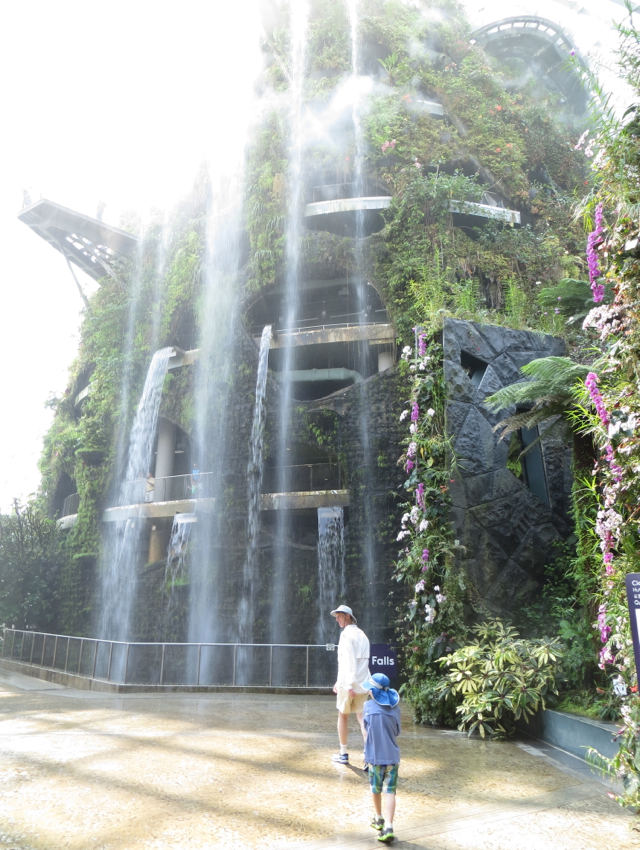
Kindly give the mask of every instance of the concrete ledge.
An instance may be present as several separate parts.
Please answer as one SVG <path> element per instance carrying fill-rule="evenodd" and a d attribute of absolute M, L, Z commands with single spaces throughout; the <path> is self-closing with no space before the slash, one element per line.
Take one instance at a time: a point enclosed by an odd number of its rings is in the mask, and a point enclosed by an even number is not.
<path fill-rule="evenodd" d="M 328 491 L 293 492 L 264 494 L 261 497 L 261 510 L 265 511 L 274 510 L 287 510 L 316 509 L 322 507 L 347 507 L 350 503 L 350 495 L 348 490 L 332 490 Z"/>
<path fill-rule="evenodd" d="M 198 511 L 212 512 L 216 500 L 212 498 L 199 498 L 197 499 L 188 499 L 160 502 L 149 502 L 108 508 L 104 512 L 102 518 L 104 522 L 122 521 L 133 518 L 148 519 L 174 516 L 178 513 L 192 513 Z"/>
<path fill-rule="evenodd" d="M 184 351 L 178 348 L 174 348 L 174 353 L 170 356 L 167 368 L 169 370 L 173 370 L 184 366 L 193 365 L 200 356 L 200 349 L 193 349 L 186 351 Z"/>
<path fill-rule="evenodd" d="M 567 752 L 584 760 L 589 748 L 592 747 L 605 757 L 612 758 L 618 751 L 618 745 L 613 736 L 620 730 L 615 724 L 607 723 L 576 715 L 552 710 L 546 710 L 540 712 L 527 723 L 518 723 L 519 731 L 532 738 L 542 741 Z"/>
<path fill-rule="evenodd" d="M 379 210 L 389 208 L 392 199 L 391 196 L 379 196 L 374 197 L 349 198 L 318 202 L 307 204 L 305 208 L 304 217 L 310 217 L 341 212 L 347 212 L 369 210 Z"/>
<path fill-rule="evenodd" d="M 521 216 L 519 211 L 472 202 L 464 201 L 450 201 L 449 208 L 449 212 L 465 215 L 504 221 L 513 224 L 521 224 Z"/>
<path fill-rule="evenodd" d="M 323 328 L 304 330 L 293 332 L 278 332 L 273 334 L 270 349 L 277 349 L 289 345 L 293 347 L 310 345 L 355 342 L 365 340 L 371 343 L 388 344 L 395 343 L 396 338 L 393 328 L 390 324 L 369 324 L 345 327 Z M 261 337 L 257 336 L 253 339 L 259 344 Z"/>
<path fill-rule="evenodd" d="M 332 688 L 302 687 L 232 686 L 217 685 L 213 686 L 120 684 L 67 673 L 49 668 L 43 668 L 28 664 L 0 658 L 0 668 L 78 690 L 89 690 L 94 692 L 123 694 L 132 693 L 251 693 L 293 695 L 333 695 Z"/>

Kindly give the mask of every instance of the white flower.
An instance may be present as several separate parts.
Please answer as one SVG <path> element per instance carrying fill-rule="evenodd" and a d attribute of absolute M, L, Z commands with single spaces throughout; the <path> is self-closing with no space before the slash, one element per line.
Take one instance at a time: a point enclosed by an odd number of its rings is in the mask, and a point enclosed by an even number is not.
<path fill-rule="evenodd" d="M 428 624 L 432 624 L 435 620 L 436 612 L 429 604 L 425 604 L 425 619 Z"/>
<path fill-rule="evenodd" d="M 409 411 L 408 409 L 404 409 L 399 418 L 399 421 L 404 421 L 404 419 L 409 415 Z"/>
<path fill-rule="evenodd" d="M 414 506 L 411 511 L 410 519 L 413 525 L 416 525 L 417 521 L 418 521 L 420 509 L 416 506 Z"/>
<path fill-rule="evenodd" d="M 427 411 L 427 415 L 432 418 L 435 414 L 435 410 L 433 408 L 429 408 Z"/>
<path fill-rule="evenodd" d="M 412 348 L 409 346 L 405 346 L 402 351 L 401 358 L 405 360 L 408 360 L 412 353 Z"/>
<path fill-rule="evenodd" d="M 420 362 L 418 366 L 419 370 L 424 371 L 426 367 L 425 363 L 424 362 Z"/>
<path fill-rule="evenodd" d="M 444 603 L 446 601 L 446 597 L 442 594 L 438 593 L 437 595 L 436 593 L 436 601 L 440 604 Z"/>
<path fill-rule="evenodd" d="M 410 428 L 410 432 L 412 435 L 416 433 L 417 433 L 418 428 L 417 427 L 417 423 L 411 423 Z"/>
<path fill-rule="evenodd" d="M 425 588 L 425 582 L 424 580 L 420 580 L 415 586 L 415 592 L 418 593 L 422 592 Z"/>
<path fill-rule="evenodd" d="M 438 592 L 440 591 L 440 587 L 437 585 L 435 585 L 433 589 L 434 589 L 434 591 Z"/>
<path fill-rule="evenodd" d="M 412 373 L 416 371 L 416 367 L 415 364 L 411 364 L 409 368 Z"/>
<path fill-rule="evenodd" d="M 419 532 L 423 532 L 427 529 L 429 524 L 428 520 L 424 519 L 420 522 L 419 528 Z"/>
<path fill-rule="evenodd" d="M 410 515 L 409 513 L 405 513 L 402 517 L 401 522 L 403 526 L 409 521 Z"/>
<path fill-rule="evenodd" d="M 410 535 L 410 531 L 406 530 L 400 531 L 397 537 L 397 541 L 401 541 L 406 537 Z"/>
<path fill-rule="evenodd" d="M 408 606 L 413 609 L 414 608 L 416 608 L 418 603 L 417 602 L 415 599 L 409 601 Z"/>

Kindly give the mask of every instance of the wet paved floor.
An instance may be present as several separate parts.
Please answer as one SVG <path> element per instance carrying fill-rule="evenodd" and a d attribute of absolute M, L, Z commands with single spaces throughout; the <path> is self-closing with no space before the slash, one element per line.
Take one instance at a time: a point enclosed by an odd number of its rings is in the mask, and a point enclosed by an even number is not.
<path fill-rule="evenodd" d="M 360 767 L 361 742 L 354 726 L 351 732 L 353 767 L 333 765 L 329 757 L 336 748 L 334 700 L 324 697 L 214 694 L 117 696 L 76 691 L 0 670 L 0 850 L 157 850 L 200 850 L 220 846 L 239 848 L 380 848 L 367 824 L 371 813 L 369 787 Z M 407 715 L 401 740 L 402 757 L 395 824 L 396 846 L 437 850 L 597 850 L 639 848 L 640 833 L 630 831 L 632 816 L 607 798 L 605 787 L 527 747 L 469 739 L 462 734 L 413 726 Z"/>

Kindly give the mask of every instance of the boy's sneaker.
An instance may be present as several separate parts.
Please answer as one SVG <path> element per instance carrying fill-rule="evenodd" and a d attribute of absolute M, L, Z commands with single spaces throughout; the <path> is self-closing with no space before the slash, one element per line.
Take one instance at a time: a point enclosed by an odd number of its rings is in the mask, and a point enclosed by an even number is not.
<path fill-rule="evenodd" d="M 338 753 L 332 755 L 332 761 L 336 763 L 343 764 L 349 764 L 349 757 L 347 753 L 344 754 Z"/>
<path fill-rule="evenodd" d="M 374 816 L 370 824 L 372 828 L 378 831 L 382 831 L 384 827 L 384 817 L 380 816 Z"/>
<path fill-rule="evenodd" d="M 382 830 L 378 836 L 377 840 L 384 843 L 388 843 L 392 842 L 395 838 L 394 831 L 393 833 L 393 828 L 389 827 Z"/>

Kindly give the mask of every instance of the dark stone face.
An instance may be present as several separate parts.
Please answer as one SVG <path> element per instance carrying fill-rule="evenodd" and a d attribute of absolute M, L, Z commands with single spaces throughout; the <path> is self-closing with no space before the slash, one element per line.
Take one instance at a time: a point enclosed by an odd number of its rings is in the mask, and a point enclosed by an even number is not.
<path fill-rule="evenodd" d="M 530 459 L 531 476 L 525 472 L 519 477 L 508 468 L 509 438 L 502 441 L 492 428 L 514 409 L 492 414 L 484 405 L 484 398 L 521 379 L 520 367 L 536 358 L 564 354 L 564 343 L 559 339 L 523 331 L 450 319 L 445 324 L 443 337 L 445 378 L 448 392 L 447 431 L 452 438 L 458 465 L 456 478 L 451 490 L 452 502 L 451 518 L 458 538 L 463 546 L 460 564 L 481 598 L 496 613 L 509 614 L 534 594 L 542 579 L 544 567 L 555 557 L 554 543 L 569 538 L 568 512 L 571 488 L 571 452 L 557 439 L 543 438 L 537 461 Z"/>

